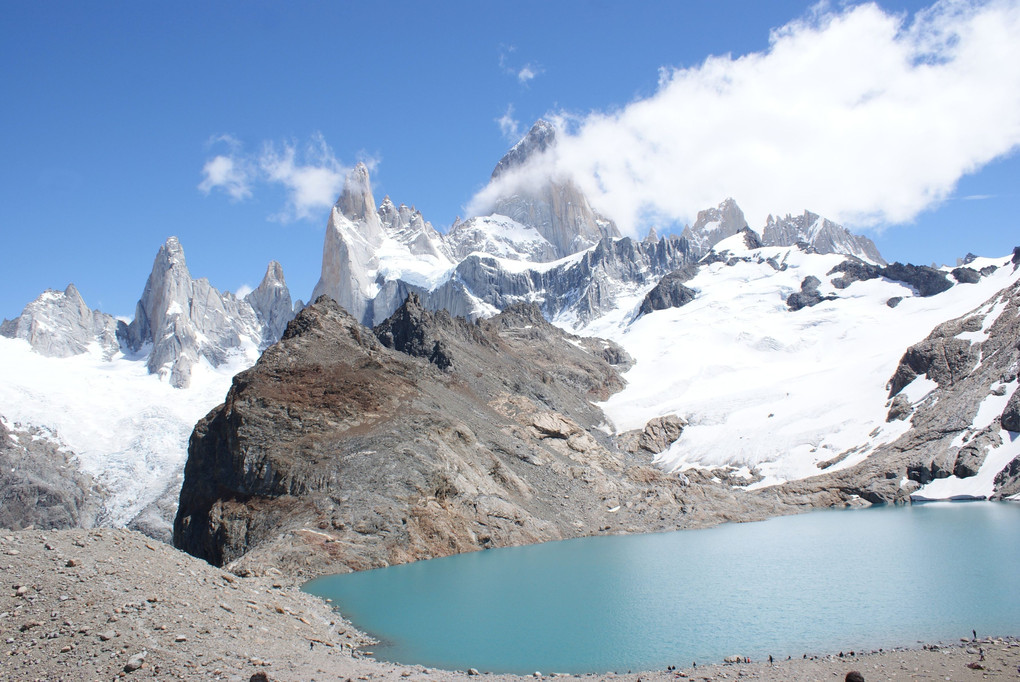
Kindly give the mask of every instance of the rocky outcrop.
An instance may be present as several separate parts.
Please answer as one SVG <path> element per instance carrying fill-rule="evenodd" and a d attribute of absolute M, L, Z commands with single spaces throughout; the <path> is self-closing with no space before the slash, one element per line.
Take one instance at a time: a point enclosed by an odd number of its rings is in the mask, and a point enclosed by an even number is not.
<path fill-rule="evenodd" d="M 802 244 L 821 254 L 840 254 L 855 257 L 867 262 L 878 265 L 886 264 L 874 243 L 866 237 L 854 234 L 842 226 L 832 222 L 806 210 L 802 215 L 780 218 L 769 215 L 762 235 L 762 241 L 765 246 L 791 246 Z"/>
<path fill-rule="evenodd" d="M 684 427 L 688 424 L 685 420 L 674 414 L 655 418 L 646 423 L 643 429 L 632 430 L 619 435 L 617 439 L 621 450 L 632 453 L 637 453 L 642 451 L 651 455 L 656 455 L 666 450 L 681 437 Z"/>
<path fill-rule="evenodd" d="M 924 340 L 908 349 L 902 357 L 894 374 L 889 383 L 889 397 L 895 396 L 907 385 L 919 376 L 923 375 L 941 385 L 949 386 L 961 378 L 966 377 L 977 363 L 980 356 L 980 349 L 969 341 L 957 337 L 961 332 L 972 331 L 974 327 L 980 328 L 980 320 L 972 316 L 967 318 L 948 321 L 939 326 Z"/>
<path fill-rule="evenodd" d="M 834 266 L 827 274 L 830 275 L 839 274 L 839 276 L 831 279 L 832 285 L 839 289 L 844 289 L 853 283 L 883 277 L 906 284 L 915 290 L 918 296 L 925 297 L 936 295 L 951 288 L 952 284 L 943 272 L 931 267 L 897 263 L 882 267 L 857 259 L 849 259 Z M 966 275 L 961 275 L 964 279 L 957 278 L 958 282 L 970 281 Z M 972 272 L 976 272 L 968 268 Z"/>
<path fill-rule="evenodd" d="M 742 211 L 732 198 L 727 198 L 716 207 L 703 210 L 699 212 L 693 225 L 685 227 L 680 235 L 689 241 L 693 248 L 703 254 L 707 253 L 714 245 L 748 227 L 746 220 Z"/>
<path fill-rule="evenodd" d="M 639 314 L 643 315 L 658 310 L 663 310 L 668 308 L 681 307 L 694 299 L 697 293 L 683 284 L 696 274 L 696 267 L 689 267 L 664 275 L 658 283 L 644 298 L 639 309 Z"/>
<path fill-rule="evenodd" d="M 1006 406 L 1001 414 L 1000 419 L 1002 428 L 1014 432 L 1020 432 L 1020 391 L 1014 390 Z"/>
<path fill-rule="evenodd" d="M 950 272 L 959 283 L 968 283 L 972 284 L 980 281 L 981 273 L 969 267 L 957 267 Z"/>
<path fill-rule="evenodd" d="M 117 339 L 118 329 L 124 325 L 111 316 L 87 306 L 74 284 L 69 284 L 63 292 L 48 289 L 25 307 L 21 315 L 13 320 L 4 320 L 0 327 L 0 335 L 27 340 L 36 352 L 49 357 L 69 357 L 87 352 L 93 345 L 97 345 L 104 359 L 109 359 L 120 350 Z"/>
<path fill-rule="evenodd" d="M 21 529 L 34 527 L 42 529 L 92 527 L 95 523 L 102 504 L 102 493 L 87 474 L 80 472 L 74 462 L 73 457 L 52 435 L 36 427 L 8 429 L 0 419 L 0 528 Z"/>
<path fill-rule="evenodd" d="M 832 295 L 822 296 L 819 291 L 820 281 L 816 276 L 808 276 L 801 282 L 801 291 L 790 294 L 786 301 L 789 308 L 794 311 L 813 306 L 825 301 L 835 300 L 837 297 Z"/>
<path fill-rule="evenodd" d="M 952 284 L 943 273 L 936 269 L 926 266 L 919 266 L 895 262 L 882 270 L 882 276 L 892 280 L 903 282 L 913 287 L 919 296 L 926 297 L 935 295 L 951 288 Z"/>
<path fill-rule="evenodd" d="M 572 337 L 549 325 L 535 305 L 517 305 L 490 319 L 472 323 L 428 312 L 413 298 L 377 331 L 383 341 L 328 298 L 321 298 L 292 320 L 281 342 L 267 350 L 254 368 L 237 375 L 225 402 L 195 426 L 174 531 L 174 544 L 193 554 L 240 572 L 260 572 L 271 566 L 300 566 L 313 573 L 358 569 L 490 547 L 585 535 L 610 529 L 654 530 L 700 523 L 725 509 L 755 510 L 753 502 L 733 501 L 733 493 L 707 480 L 700 485 L 650 468 L 647 451 L 639 456 L 621 452 L 597 427 L 605 418 L 594 404 L 622 386 L 618 373 L 604 358 L 623 355 L 607 341 Z M 438 341 L 454 360 L 444 371 L 430 357 Z M 650 439 L 669 439 L 679 422 L 667 417 Z"/>

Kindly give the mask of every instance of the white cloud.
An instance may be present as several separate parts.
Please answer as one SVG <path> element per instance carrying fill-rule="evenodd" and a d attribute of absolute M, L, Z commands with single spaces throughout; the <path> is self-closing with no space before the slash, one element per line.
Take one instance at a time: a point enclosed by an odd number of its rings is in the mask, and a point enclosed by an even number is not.
<path fill-rule="evenodd" d="M 349 169 L 339 162 L 321 134 L 316 132 L 301 151 L 294 143 L 265 143 L 259 155 L 244 154 L 240 143 L 227 134 L 213 138 L 212 143 L 225 142 L 230 148 L 230 155 L 218 155 L 208 160 L 203 167 L 203 179 L 198 188 L 207 195 L 215 188 L 220 188 L 236 200 L 250 198 L 254 183 L 283 185 L 287 191 L 287 207 L 271 218 L 285 223 L 295 219 L 319 219 L 338 197 Z"/>
<path fill-rule="evenodd" d="M 946 0 L 910 17 L 888 14 L 872 3 L 831 12 L 822 4 L 808 16 L 772 32 L 768 50 L 739 57 L 717 56 L 691 68 L 662 69 L 657 93 L 612 112 L 577 117 L 562 113 L 553 117 L 561 132 L 545 172 L 572 176 L 599 209 L 615 218 L 625 232 L 638 236 L 647 217 L 689 221 L 697 211 L 732 195 L 744 210 L 752 226 L 761 226 L 768 213 L 800 212 L 804 207 L 856 226 L 904 223 L 951 195 L 958 179 L 1020 146 L 1020 0 Z M 475 209 L 505 189 L 489 187 L 472 202 Z"/>
<path fill-rule="evenodd" d="M 207 161 L 202 168 L 203 180 L 198 186 L 199 190 L 206 194 L 217 188 L 221 189 L 235 200 L 241 200 L 251 196 L 250 179 L 249 175 L 243 167 L 231 156 L 218 155 Z"/>
<path fill-rule="evenodd" d="M 525 84 L 534 79 L 539 72 L 537 69 L 530 64 L 527 64 L 517 72 L 517 78 L 520 83 Z"/>
<path fill-rule="evenodd" d="M 299 158 L 294 145 L 285 144 L 279 151 L 274 144 L 266 144 L 259 160 L 259 167 L 269 181 L 283 184 L 288 190 L 288 211 L 276 216 L 284 221 L 294 218 L 301 219 L 321 216 L 321 210 L 333 205 L 342 188 L 347 171 L 337 160 L 321 134 L 316 134 L 307 146 L 304 154 Z"/>
<path fill-rule="evenodd" d="M 234 295 L 237 299 L 242 299 L 253 291 L 253 288 L 247 284 L 243 284 L 238 287 Z"/>
<path fill-rule="evenodd" d="M 506 112 L 500 117 L 496 121 L 504 138 L 511 142 L 515 142 L 520 138 L 521 134 L 519 120 L 514 118 L 514 108 L 511 103 L 507 108 Z"/>
<path fill-rule="evenodd" d="M 512 45 L 501 45 L 499 56 L 499 68 L 506 74 L 515 77 L 521 85 L 526 85 L 537 76 L 543 73 L 544 69 L 533 63 L 529 62 L 521 66 L 512 65 L 509 55 L 515 53 L 517 48 Z"/>

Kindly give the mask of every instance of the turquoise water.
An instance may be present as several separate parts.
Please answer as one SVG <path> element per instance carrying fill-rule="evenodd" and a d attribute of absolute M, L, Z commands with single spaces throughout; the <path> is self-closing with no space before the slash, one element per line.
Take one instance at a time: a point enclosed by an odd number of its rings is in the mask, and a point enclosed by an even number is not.
<path fill-rule="evenodd" d="M 715 662 L 735 653 L 756 660 L 914 644 L 982 634 L 1020 634 L 1020 504 L 949 503 L 847 511 L 822 511 L 752 523 L 659 534 L 589 538 L 486 551 L 316 580 L 305 585 L 307 591 L 330 599 L 360 628 L 379 638 L 375 658 L 442 668 L 525 673 L 634 671 Z"/>

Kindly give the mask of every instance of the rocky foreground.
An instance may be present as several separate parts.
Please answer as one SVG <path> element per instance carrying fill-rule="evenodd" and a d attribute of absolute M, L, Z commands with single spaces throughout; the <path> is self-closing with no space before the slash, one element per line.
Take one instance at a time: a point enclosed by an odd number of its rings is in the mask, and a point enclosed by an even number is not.
<path fill-rule="evenodd" d="M 322 601 L 302 592 L 288 576 L 240 578 L 130 530 L 10 531 L 0 537 L 0 638 L 0 678 L 11 680 L 219 679 L 228 680 L 465 680 L 472 674 L 377 662 L 367 653 L 372 643 Z M 851 669 L 861 672 L 866 680 L 915 679 L 963 680 L 1016 679 L 1020 673 L 1020 640 L 990 638 L 916 650 L 899 650 L 842 657 L 830 655 L 774 663 L 726 664 L 627 674 L 585 675 L 584 679 L 655 680 L 679 679 L 842 680 Z M 487 679 L 510 681 L 521 677 L 482 674 Z"/>

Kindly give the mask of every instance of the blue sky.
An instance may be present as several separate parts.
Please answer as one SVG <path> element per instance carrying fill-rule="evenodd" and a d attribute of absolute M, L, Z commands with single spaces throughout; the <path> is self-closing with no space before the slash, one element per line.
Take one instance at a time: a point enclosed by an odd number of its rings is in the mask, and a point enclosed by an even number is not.
<path fill-rule="evenodd" d="M 929 3 L 896 1 L 869 12 L 848 5 L 723 0 L 709 3 L 663 2 L 262 3 L 8 2 L 0 26 L 0 235 L 0 316 L 11 318 L 44 289 L 76 284 L 90 306 L 131 317 L 158 248 L 170 234 L 180 237 L 193 277 L 206 277 L 221 290 L 257 285 L 270 259 L 280 260 L 294 298 L 307 298 L 318 277 L 327 211 L 320 196 L 336 175 L 362 159 L 372 164 L 375 195 L 414 205 L 441 231 L 466 211 L 515 135 L 541 116 L 560 117 L 572 132 L 569 169 L 582 173 L 601 168 L 601 207 L 635 232 L 691 220 L 695 210 L 733 196 L 760 230 L 756 216 L 769 212 L 825 211 L 874 238 L 887 258 L 921 263 L 950 262 L 967 252 L 1006 255 L 1020 240 L 1014 209 L 1020 177 L 1020 124 L 1010 112 L 1020 110 L 1019 54 L 980 55 L 965 76 L 935 77 L 929 89 L 956 99 L 927 101 L 914 74 L 889 75 L 877 59 L 904 39 L 881 33 L 892 21 L 903 35 Z M 758 149 L 757 140 L 743 141 L 748 121 L 709 113 L 717 125 L 675 116 L 670 108 L 700 102 L 693 89 L 746 78 L 819 96 L 790 98 L 790 106 L 805 109 L 834 96 L 800 65 L 818 64 L 810 39 L 828 40 L 831 17 L 849 17 L 832 81 L 874 76 L 885 91 L 902 91 L 876 129 L 833 122 L 845 112 L 819 108 L 817 125 L 786 125 L 795 166 L 854 167 L 861 186 L 823 179 L 817 188 L 783 165 L 785 139 L 772 139 L 775 173 L 732 159 L 733 149 Z M 860 149 L 854 136 L 881 137 L 883 121 L 901 118 L 913 105 L 925 108 L 917 136 L 890 129 L 887 159 L 834 158 L 831 149 Z M 626 181 L 613 185 L 607 160 L 643 163 L 664 147 L 668 152 Z M 244 171 L 236 184 L 202 173 L 217 156 Z M 827 152 L 805 164 L 792 150 L 806 134 Z M 734 99 L 707 99 L 705 106 L 744 110 L 749 94 L 739 90 Z M 659 144 L 655 136 L 665 131 L 699 140 L 699 146 Z M 709 184 L 697 184 L 718 158 L 733 164 Z M 927 59 L 935 73 L 948 59 L 939 46 Z M 1018 13 L 1016 1 L 993 3 L 1012 16 Z M 635 152 L 634 140 L 648 141 L 650 152 Z M 641 189 L 655 188 L 650 211 Z M 634 189 L 634 178 L 656 178 Z M 713 68 L 723 81 L 705 80 Z"/>

